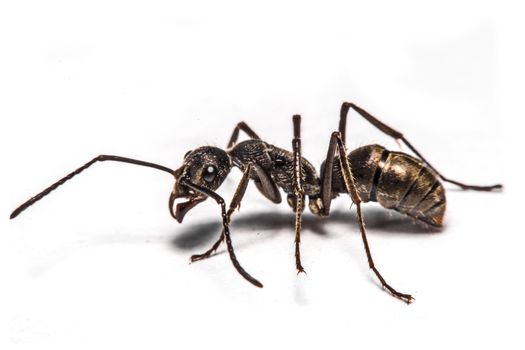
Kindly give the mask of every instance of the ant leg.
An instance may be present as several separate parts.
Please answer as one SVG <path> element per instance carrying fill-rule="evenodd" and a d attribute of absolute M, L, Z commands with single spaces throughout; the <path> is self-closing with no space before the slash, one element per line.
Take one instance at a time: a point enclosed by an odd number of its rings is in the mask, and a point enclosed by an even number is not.
<path fill-rule="evenodd" d="M 333 170 L 335 159 L 335 151 L 337 147 L 337 142 L 332 134 L 329 145 L 325 162 L 321 172 L 321 190 L 322 212 L 322 216 L 329 216 L 330 212 L 330 207 L 332 199 L 332 186 Z"/>
<path fill-rule="evenodd" d="M 240 264 L 236 257 L 232 243 L 230 233 L 228 220 L 228 216 L 224 199 L 219 195 L 215 192 L 204 187 L 195 184 L 188 180 L 183 178 L 181 181 L 182 184 L 215 200 L 221 208 L 221 214 L 222 218 L 223 230 L 228 252 L 231 260 L 238 273 L 248 281 L 254 285 L 258 287 L 264 287 L 261 283 L 244 270 L 244 269 Z"/>
<path fill-rule="evenodd" d="M 296 266 L 298 273 L 306 273 L 301 263 L 300 252 L 300 239 L 302 220 L 302 213 L 304 209 L 304 191 L 301 184 L 302 176 L 301 151 L 300 124 L 301 120 L 300 115 L 293 115 L 294 137 L 292 142 L 294 162 L 293 184 L 295 200 L 295 252 Z"/>
<path fill-rule="evenodd" d="M 371 253 L 367 238 L 361 207 L 361 201 L 354 182 L 350 164 L 346 155 L 346 148 L 340 132 L 335 132 L 331 135 L 329 150 L 325 164 L 325 169 L 322 182 L 323 189 L 322 193 L 330 193 L 331 189 L 324 188 L 327 184 L 331 185 L 332 169 L 335 155 L 334 152 L 336 148 L 338 149 L 344 184 L 347 192 L 356 206 L 358 222 L 368 261 L 369 266 L 380 281 L 383 287 L 392 295 L 408 303 L 412 302 L 414 299 L 411 295 L 398 292 L 387 283 L 375 266 Z M 323 194 L 323 203 L 331 200 L 331 197 L 327 199 Z M 328 181 L 326 178 L 330 178 Z"/>
<path fill-rule="evenodd" d="M 171 169 L 164 166 L 148 162 L 118 156 L 108 155 L 99 155 L 79 168 L 64 177 L 44 190 L 28 200 L 13 211 L 9 218 L 12 219 L 18 216 L 23 211 L 47 195 L 61 185 L 75 176 L 79 174 L 95 163 L 101 161 L 114 161 L 128 163 L 157 169 L 168 173 L 174 176 L 174 170 Z"/>
<path fill-rule="evenodd" d="M 213 246 L 204 253 L 200 254 L 195 254 L 190 257 L 190 261 L 193 262 L 206 259 L 210 257 L 218 248 L 224 240 L 224 230 L 222 230 L 219 238 L 213 245 Z"/>
<path fill-rule="evenodd" d="M 257 178 L 254 182 L 258 190 L 268 199 L 274 203 L 278 204 L 281 203 L 281 195 L 277 186 L 274 180 L 270 177 L 269 172 L 264 169 L 256 163 L 252 164 L 254 172 L 257 174 Z"/>
<path fill-rule="evenodd" d="M 234 146 L 236 143 L 239 136 L 239 131 L 241 130 L 243 131 L 252 139 L 260 140 L 260 137 L 244 122 L 239 122 L 234 129 L 234 130 L 228 143 L 227 148 L 228 149 Z"/>
<path fill-rule="evenodd" d="M 353 109 L 366 120 L 378 129 L 387 135 L 393 137 L 396 141 L 400 140 L 444 181 L 454 184 L 465 190 L 490 191 L 497 189 L 501 189 L 503 185 L 499 184 L 488 186 L 480 186 L 464 184 L 454 180 L 449 179 L 436 170 L 409 142 L 403 135 L 403 134 L 386 125 L 366 111 L 352 103 L 344 102 L 341 107 L 339 129 L 343 143 L 345 143 L 346 133 L 346 122 L 349 109 Z"/>
<path fill-rule="evenodd" d="M 251 172 L 251 165 L 248 165 L 245 170 L 242 178 L 238 185 L 235 193 L 230 203 L 229 209 L 227 213 L 227 222 L 230 223 L 231 221 L 231 216 L 236 209 L 240 208 L 240 204 L 242 199 L 244 195 L 249 181 Z M 218 248 L 224 239 L 224 230 L 222 230 L 219 239 L 215 242 L 211 248 L 204 253 L 192 255 L 190 258 L 191 262 L 202 260 L 210 257 Z"/>

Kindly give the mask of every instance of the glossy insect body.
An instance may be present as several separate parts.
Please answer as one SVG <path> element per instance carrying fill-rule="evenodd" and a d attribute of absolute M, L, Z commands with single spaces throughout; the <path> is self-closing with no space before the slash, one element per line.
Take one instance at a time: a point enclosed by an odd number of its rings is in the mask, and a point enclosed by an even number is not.
<path fill-rule="evenodd" d="M 210 197 L 220 206 L 223 228 L 218 240 L 205 253 L 191 256 L 192 261 L 208 258 L 225 241 L 230 258 L 237 271 L 254 286 L 262 287 L 261 283 L 245 271 L 236 258 L 230 234 L 229 224 L 233 214 L 240 205 L 250 180 L 266 198 L 275 203 L 282 202 L 280 189 L 288 195 L 287 201 L 295 213 L 295 259 L 297 271 L 304 272 L 300 252 L 302 214 L 306 196 L 308 196 L 310 211 L 319 216 L 329 216 L 331 201 L 340 194 L 348 194 L 356 208 L 358 224 L 370 268 L 379 280 L 382 286 L 394 296 L 408 303 L 414 299 L 411 295 L 398 292 L 387 283 L 374 264 L 367 238 L 361 206 L 362 202 L 376 201 L 385 208 L 392 209 L 434 226 L 441 226 L 446 207 L 445 190 L 439 179 L 470 190 L 488 191 L 500 189 L 502 185 L 484 186 L 472 186 L 448 179 L 441 174 L 398 132 L 384 124 L 356 105 L 349 103 L 342 103 L 339 130 L 331 135 L 326 158 L 319 175 L 314 166 L 301 156 L 300 116 L 293 117 L 294 135 L 292 142 L 293 152 L 265 143 L 245 122 L 239 123 L 234 129 L 226 150 L 215 147 L 205 146 L 186 153 L 181 167 L 176 170 L 157 164 L 113 155 L 100 155 L 69 174 L 16 208 L 11 215 L 12 219 L 61 185 L 97 162 L 108 161 L 121 162 L 153 168 L 171 174 L 176 180 L 169 198 L 170 214 L 180 223 L 188 211 Z M 348 152 L 345 145 L 347 113 L 351 108 L 378 129 L 406 145 L 417 157 L 399 152 L 392 152 L 379 145 L 368 145 Z M 233 166 L 239 168 L 243 174 L 228 208 L 223 198 L 215 192 L 227 177 Z M 240 131 L 245 132 L 251 140 L 237 143 Z"/>
<path fill-rule="evenodd" d="M 278 188 L 282 189 L 285 193 L 289 195 L 289 204 L 292 205 L 291 201 L 294 194 L 294 181 L 293 177 L 294 169 L 294 153 L 259 140 L 248 140 L 240 143 L 233 147 L 229 152 L 234 164 L 244 171 L 248 164 L 253 164 L 257 166 L 258 170 L 252 174 L 251 178 L 260 192 L 274 203 L 281 203 L 281 197 Z M 314 166 L 307 160 L 301 156 L 301 163 L 302 167 L 301 176 L 301 182 L 303 186 L 304 194 L 310 197 L 312 202 L 320 195 L 321 186 L 320 179 Z"/>
<path fill-rule="evenodd" d="M 361 147 L 350 152 L 347 157 L 349 161 L 360 198 L 364 202 L 374 201 L 385 207 L 413 217 L 432 226 L 441 226 L 446 206 L 445 191 L 434 172 L 421 161 L 407 154 L 400 152 L 392 152 L 379 145 L 369 145 Z M 260 140 L 249 140 L 238 144 L 228 153 L 232 158 L 234 164 L 244 171 L 246 164 L 257 164 L 262 170 L 266 172 L 276 185 L 289 195 L 289 204 L 294 208 L 293 167 L 293 153 Z M 312 164 L 302 157 L 302 176 L 301 181 L 305 196 L 309 196 L 310 206 L 310 211 L 314 214 L 323 216 L 322 205 L 318 201 L 321 195 L 321 180 Z M 336 156 L 333 169 L 332 192 L 332 199 L 342 193 L 346 193 L 339 159 Z M 275 203 L 281 203 L 279 193 L 276 189 L 269 192 L 261 183 L 260 177 L 255 173 L 251 177 L 262 194 Z"/>
<path fill-rule="evenodd" d="M 367 145 L 354 150 L 348 154 L 348 158 L 360 198 L 364 202 L 374 201 L 388 209 L 393 209 L 399 212 L 410 216 L 427 224 L 438 227 L 442 225 L 446 206 L 445 190 L 434 171 L 427 166 L 420 160 L 405 153 L 389 151 L 380 145 Z M 333 196 L 345 192 L 340 162 L 336 160 L 334 166 L 334 174 L 332 186 Z"/>

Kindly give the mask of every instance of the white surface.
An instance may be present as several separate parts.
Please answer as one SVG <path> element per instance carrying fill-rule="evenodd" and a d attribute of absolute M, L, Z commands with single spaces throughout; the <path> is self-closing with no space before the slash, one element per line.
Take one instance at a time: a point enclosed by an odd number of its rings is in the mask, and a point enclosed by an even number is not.
<path fill-rule="evenodd" d="M 369 4 L 358 3 L 310 5 L 304 2 L 252 5 L 233 1 L 178 3 L 167 1 L 139 2 L 98 1 L 82 4 L 58 1 L 1 4 L 1 100 L 4 198 L 1 237 L 0 340 L 7 345 L 4 349 L 191 348 L 343 348 L 441 349 L 455 347 L 523 348 L 520 323 L 524 310 L 522 272 L 523 229 L 517 213 L 517 172 L 509 146 L 519 129 L 510 119 L 524 117 L 506 101 L 519 101 L 522 88 L 511 79 L 522 77 L 523 54 L 517 24 L 519 9 L 494 10 L 496 3 L 442 1 L 436 6 L 400 1 Z M 303 155 L 319 166 L 331 133 L 337 126 L 340 103 L 345 100 L 354 101 L 400 131 L 442 172 L 453 179 L 478 184 L 505 183 L 504 193 L 461 192 L 448 184 L 446 228 L 435 234 L 371 203 L 364 208 L 372 251 L 380 271 L 396 289 L 414 294 L 417 300 L 410 307 L 382 292 L 368 267 L 349 200 L 343 197 L 333 203 L 334 217 L 321 221 L 306 213 L 302 249 L 307 275 L 296 276 L 293 257 L 293 216 L 286 204 L 276 206 L 264 200 L 252 184 L 231 229 L 237 254 L 244 267 L 265 284 L 263 290 L 252 287 L 235 272 L 225 251 L 206 261 L 188 265 L 189 255 L 206 250 L 219 232 L 219 209 L 209 201 L 190 212 L 181 226 L 171 219 L 166 207 L 173 180 L 163 172 L 117 163 L 97 164 L 12 221 L 5 219 L 14 207 L 99 153 L 117 154 L 177 167 L 186 151 L 203 144 L 225 145 L 236 122 L 244 120 L 269 142 L 290 148 L 292 113 L 303 114 Z M 353 114 L 348 128 L 350 147 L 378 142 L 396 150 L 398 146 Z M 230 199 L 241 173 L 236 169 L 218 193 Z"/>

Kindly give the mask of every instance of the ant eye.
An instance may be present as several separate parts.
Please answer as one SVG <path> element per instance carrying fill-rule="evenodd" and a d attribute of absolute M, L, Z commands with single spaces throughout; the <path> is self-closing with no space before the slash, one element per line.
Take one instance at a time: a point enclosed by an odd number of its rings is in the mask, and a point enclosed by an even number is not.
<path fill-rule="evenodd" d="M 215 179 L 217 171 L 217 170 L 214 166 L 210 165 L 204 169 L 203 175 L 203 179 L 207 182 L 211 182 Z"/>

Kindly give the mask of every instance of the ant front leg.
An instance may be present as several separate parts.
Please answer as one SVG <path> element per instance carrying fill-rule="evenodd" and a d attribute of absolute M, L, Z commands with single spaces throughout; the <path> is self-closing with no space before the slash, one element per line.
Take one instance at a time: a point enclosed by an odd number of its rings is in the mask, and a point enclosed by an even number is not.
<path fill-rule="evenodd" d="M 334 132 L 331 138 L 324 170 L 322 176 L 322 198 L 324 210 L 324 215 L 328 215 L 330 206 L 332 190 L 331 186 L 333 173 L 333 166 L 335 158 L 335 151 L 338 150 L 339 161 L 341 166 L 344 185 L 347 192 L 356 206 L 358 223 L 367 257 L 369 266 L 380 281 L 383 287 L 392 295 L 408 303 L 412 302 L 415 299 L 410 295 L 399 292 L 389 285 L 376 268 L 371 253 L 366 233 L 361 207 L 361 201 L 354 181 L 350 164 L 348 159 L 345 145 L 342 136 L 340 132 Z"/>
<path fill-rule="evenodd" d="M 227 222 L 230 223 L 231 221 L 231 215 L 239 208 L 247 187 L 250 178 L 252 165 L 251 164 L 247 166 L 242 178 L 238 185 L 234 195 L 230 203 L 229 209 L 227 213 Z M 218 248 L 224 240 L 224 229 L 223 229 L 218 240 L 214 243 L 212 247 L 204 253 L 192 255 L 190 258 L 191 262 L 202 260 L 210 257 Z"/>
<path fill-rule="evenodd" d="M 453 180 L 447 178 L 439 172 L 414 148 L 403 135 L 403 134 L 395 130 L 382 122 L 360 107 L 352 103 L 344 102 L 341 107 L 339 129 L 342 141 L 345 142 L 346 134 L 346 130 L 347 116 L 350 109 L 354 110 L 361 116 L 375 127 L 387 135 L 393 138 L 397 141 L 401 141 L 444 181 L 454 184 L 465 190 L 486 191 L 491 191 L 497 189 L 501 189 L 503 186 L 499 184 L 488 186 L 469 185 Z"/>
<path fill-rule="evenodd" d="M 226 243 L 228 252 L 231 260 L 235 268 L 240 275 L 255 286 L 262 288 L 263 286 L 260 282 L 253 277 L 247 272 L 244 269 L 240 264 L 235 254 L 231 238 L 229 227 L 229 220 L 224 199 L 219 195 L 215 192 L 204 187 L 197 185 L 186 179 L 182 179 L 181 182 L 182 184 L 215 200 L 221 208 L 221 212 L 224 236 Z"/>
<path fill-rule="evenodd" d="M 294 210 L 295 208 L 295 252 L 296 266 L 298 273 L 306 273 L 301 263 L 300 250 L 302 218 L 302 213 L 304 209 L 304 201 L 305 197 L 301 182 L 302 177 L 301 148 L 300 127 L 301 119 L 300 115 L 293 115 L 294 137 L 292 142 L 293 150 L 293 156 L 294 160 L 293 165 L 293 185 L 295 201 Z"/>
<path fill-rule="evenodd" d="M 243 131 L 252 139 L 260 140 L 260 137 L 244 122 L 239 122 L 235 127 L 227 146 L 227 150 L 234 146 L 237 142 L 239 136 L 239 132 L 242 130 Z"/>

